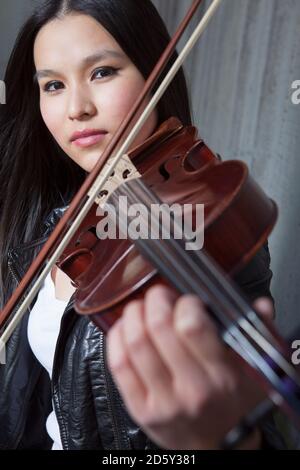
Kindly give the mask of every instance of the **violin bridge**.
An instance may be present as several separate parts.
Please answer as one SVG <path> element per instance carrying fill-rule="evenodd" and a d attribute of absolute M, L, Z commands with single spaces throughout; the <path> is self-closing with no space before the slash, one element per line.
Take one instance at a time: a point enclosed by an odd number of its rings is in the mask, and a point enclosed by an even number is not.
<path fill-rule="evenodd" d="M 100 206 L 104 206 L 107 200 L 112 193 L 120 186 L 127 181 L 139 178 L 141 175 L 137 169 L 132 162 L 128 155 L 124 154 L 121 158 L 107 180 L 103 185 L 102 188 L 95 199 L 95 203 Z M 89 197 L 91 197 L 92 193 L 95 189 L 99 185 L 102 178 L 103 173 L 107 171 L 111 166 L 111 159 L 109 159 L 104 166 L 101 172 L 91 188 L 88 194 Z"/>

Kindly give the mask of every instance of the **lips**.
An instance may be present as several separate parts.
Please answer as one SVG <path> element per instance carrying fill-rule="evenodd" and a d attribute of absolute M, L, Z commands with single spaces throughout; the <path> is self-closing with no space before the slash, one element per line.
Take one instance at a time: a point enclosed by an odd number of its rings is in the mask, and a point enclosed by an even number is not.
<path fill-rule="evenodd" d="M 80 147 L 88 147 L 92 145 L 94 145 L 101 141 L 106 136 L 107 132 L 103 130 L 90 129 L 86 129 L 86 130 L 76 132 L 72 135 L 71 140 L 74 144 Z"/>

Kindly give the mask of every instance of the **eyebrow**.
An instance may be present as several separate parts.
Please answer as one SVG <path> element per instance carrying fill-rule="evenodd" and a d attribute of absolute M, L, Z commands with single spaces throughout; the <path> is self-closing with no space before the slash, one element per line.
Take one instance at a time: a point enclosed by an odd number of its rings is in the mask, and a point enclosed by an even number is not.
<path fill-rule="evenodd" d="M 86 67 L 91 65 L 99 61 L 101 61 L 109 57 L 123 58 L 124 57 L 124 53 L 114 50 L 104 50 L 97 52 L 87 57 L 82 60 L 82 66 Z M 42 70 L 37 70 L 32 79 L 36 82 L 41 78 L 56 75 L 60 75 L 58 74 L 60 73 L 50 69 L 46 69 Z"/>

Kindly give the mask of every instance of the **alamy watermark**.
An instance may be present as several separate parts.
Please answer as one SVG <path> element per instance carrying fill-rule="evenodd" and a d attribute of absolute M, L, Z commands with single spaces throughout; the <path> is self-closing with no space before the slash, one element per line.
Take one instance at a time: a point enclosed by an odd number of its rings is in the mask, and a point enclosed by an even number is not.
<path fill-rule="evenodd" d="M 295 350 L 292 354 L 291 359 L 292 364 L 297 365 L 299 365 L 300 363 L 300 340 L 298 339 L 297 339 L 293 341 L 291 347 L 294 351 Z"/>
<path fill-rule="evenodd" d="M 5 82 L 1 80 L 0 81 L 0 104 L 6 104 L 6 89 Z"/>
<path fill-rule="evenodd" d="M 292 90 L 296 90 L 292 93 L 291 98 L 292 103 L 296 105 L 300 104 L 300 80 L 297 80 L 293 81 L 291 86 Z"/>
<path fill-rule="evenodd" d="M 130 238 L 131 240 L 146 239 L 156 240 L 161 239 L 167 240 L 174 239 L 180 239 L 184 241 L 186 250 L 202 250 L 204 243 L 204 204 L 180 204 L 176 203 L 169 205 L 164 203 L 156 204 L 152 204 L 148 207 L 142 203 L 128 204 L 127 196 L 120 196 L 118 199 L 118 205 L 106 204 L 103 209 L 100 205 L 97 210 L 97 216 L 102 217 L 97 225 L 96 230 L 98 238 L 102 240 L 109 239 L 125 239 Z"/>

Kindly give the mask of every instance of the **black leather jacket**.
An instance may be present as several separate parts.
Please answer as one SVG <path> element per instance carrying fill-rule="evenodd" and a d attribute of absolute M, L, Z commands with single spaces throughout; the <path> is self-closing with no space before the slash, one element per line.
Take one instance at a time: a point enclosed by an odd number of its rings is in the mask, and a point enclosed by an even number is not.
<path fill-rule="evenodd" d="M 48 374 L 35 358 L 29 346 L 27 338 L 27 327 L 29 312 L 27 312 L 7 344 L 6 365 L 0 365 L 0 449 L 25 449 L 51 448 L 51 442 L 46 432 L 45 421 L 51 410 L 51 399 L 58 420 L 63 448 L 72 450 L 77 449 L 150 449 L 155 447 L 128 415 L 107 367 L 105 341 L 104 336 L 87 317 L 77 315 L 73 309 L 73 303 L 71 298 L 63 316 L 55 354 L 53 369 L 53 379 L 51 385 Z M 42 237 L 35 241 L 12 249 L 9 254 L 9 264 L 13 288 L 20 281 L 33 257 L 41 248 L 65 209 L 61 208 L 53 211 L 45 222 Z M 237 279 L 247 295 L 252 299 L 262 295 L 270 295 L 269 287 L 272 274 L 269 268 L 270 257 L 266 245 Z"/>

